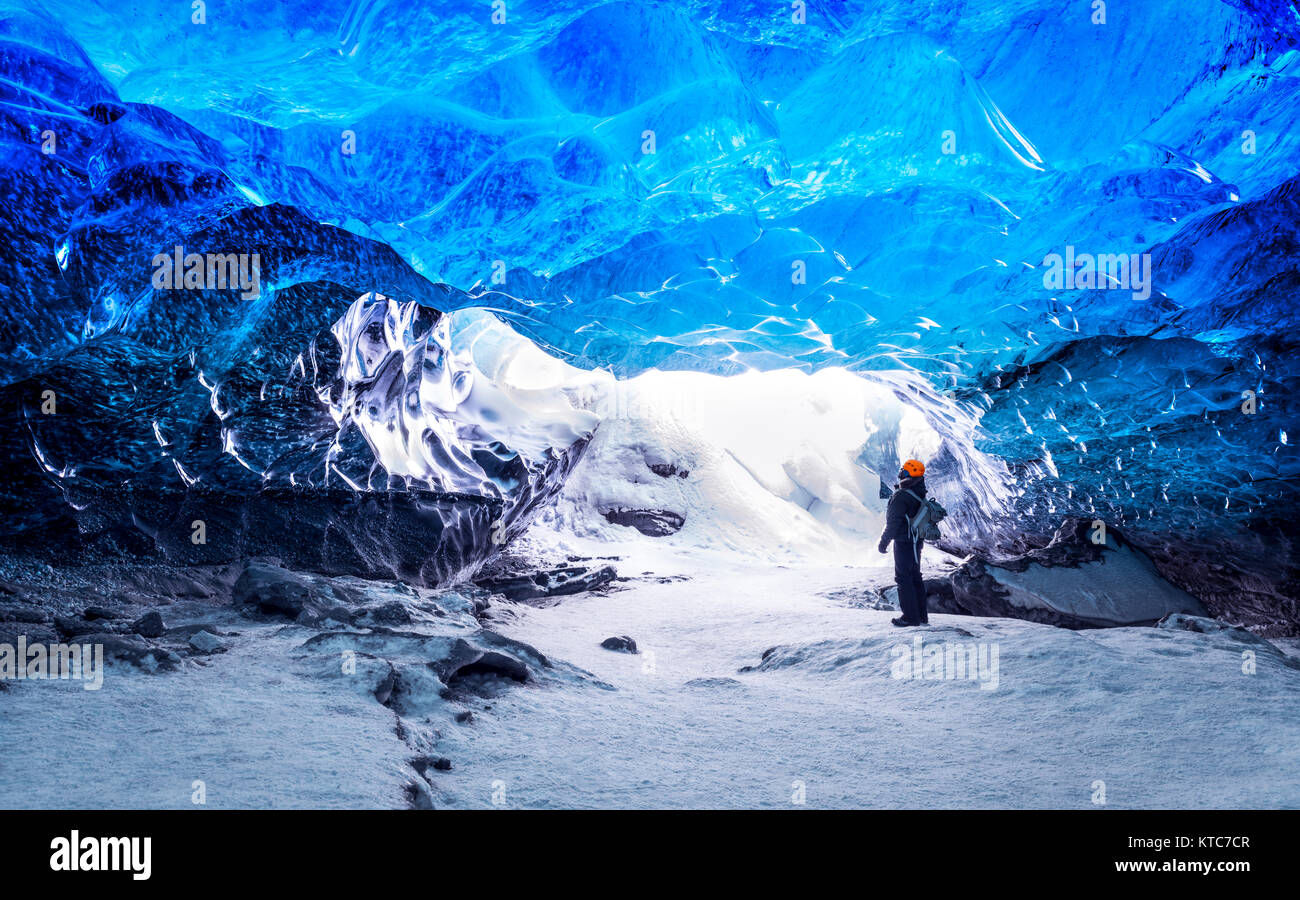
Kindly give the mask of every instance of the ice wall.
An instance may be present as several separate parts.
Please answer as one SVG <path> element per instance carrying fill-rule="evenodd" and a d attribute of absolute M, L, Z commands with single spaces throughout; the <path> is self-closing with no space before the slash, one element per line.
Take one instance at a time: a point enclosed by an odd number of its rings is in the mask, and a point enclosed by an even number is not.
<path fill-rule="evenodd" d="M 420 382 L 419 410 L 344 421 L 318 388 L 337 363 L 329 329 L 366 293 L 453 315 L 490 313 L 565 363 L 626 378 L 654 370 L 729 374 L 786 369 L 856 371 L 921 411 L 937 432 L 952 431 L 953 466 L 971 468 L 977 449 L 1005 459 L 1017 493 L 1010 528 L 1044 527 L 1065 512 L 1096 515 L 1160 533 L 1287 534 L 1296 492 L 1294 372 L 1300 152 L 1300 28 L 1294 2 L 1257 0 L 1091 5 L 1055 0 L 896 3 L 510 2 L 496 23 L 492 6 L 371 0 L 187 6 L 48 0 L 5 4 L 0 14 L 4 130 L 0 358 L 4 453 L 26 466 L 4 490 L 16 523 L 35 517 L 70 474 L 107 485 L 125 476 L 253 487 L 269 476 L 312 485 L 333 464 L 355 482 L 375 472 L 496 494 L 504 483 L 474 430 L 477 377 L 466 395 L 449 367 Z M 259 256 L 260 290 L 157 288 L 155 259 L 180 251 Z M 582 431 L 562 408 L 517 421 L 503 455 L 523 466 Z M 1056 279 L 1051 258 L 1102 260 L 1100 276 Z M 47 389 L 81 418 L 60 420 L 40 412 Z"/>

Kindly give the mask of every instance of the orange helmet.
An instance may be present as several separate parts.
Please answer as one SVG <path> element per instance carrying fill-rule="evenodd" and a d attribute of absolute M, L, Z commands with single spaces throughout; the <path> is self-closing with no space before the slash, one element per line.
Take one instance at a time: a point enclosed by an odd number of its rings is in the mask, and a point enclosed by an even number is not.
<path fill-rule="evenodd" d="M 925 467 L 923 463 L 914 459 L 909 459 L 903 463 L 902 468 L 907 475 L 911 477 L 919 477 L 924 475 L 925 471 Z"/>

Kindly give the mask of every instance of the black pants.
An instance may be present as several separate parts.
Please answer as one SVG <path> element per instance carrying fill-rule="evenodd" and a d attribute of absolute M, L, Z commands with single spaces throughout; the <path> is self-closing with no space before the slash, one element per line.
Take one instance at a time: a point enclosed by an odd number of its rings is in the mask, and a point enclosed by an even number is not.
<path fill-rule="evenodd" d="M 905 538 L 893 542 L 896 584 L 899 592 L 899 602 L 902 618 L 910 622 L 924 621 L 928 619 L 928 610 L 925 589 L 919 563 L 923 541 L 917 541 L 914 545 L 909 539 Z"/>

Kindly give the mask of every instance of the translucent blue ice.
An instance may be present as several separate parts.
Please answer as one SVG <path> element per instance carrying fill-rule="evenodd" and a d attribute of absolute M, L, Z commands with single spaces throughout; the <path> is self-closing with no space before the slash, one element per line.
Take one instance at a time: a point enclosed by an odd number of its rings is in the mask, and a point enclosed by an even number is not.
<path fill-rule="evenodd" d="M 315 0 L 294 3 L 48 0 L 5 5 L 0 15 L 0 119 L 3 123 L 0 366 L 9 457 L 111 478 L 159 465 L 157 433 L 171 448 L 164 468 L 200 476 L 215 464 L 198 449 L 208 413 L 244 421 L 246 466 L 260 475 L 300 471 L 333 427 L 313 393 L 321 381 L 286 376 L 300 358 L 338 366 L 328 331 L 364 293 L 440 311 L 486 308 L 567 362 L 624 376 L 655 368 L 733 374 L 748 369 L 845 367 L 892 384 L 920 376 L 954 409 L 983 416 L 983 448 L 1002 456 L 1025 489 L 1021 514 L 1091 511 L 1176 528 L 1235 517 L 1253 527 L 1296 499 L 1295 396 L 1300 243 L 1300 16 L 1287 0 L 1182 0 L 1097 5 L 1049 0 L 894 2 L 436 2 Z M 222 289 L 162 290 L 153 283 L 158 254 L 258 254 L 261 289 L 253 299 Z M 41 387 L 50 383 L 89 416 L 74 430 L 40 418 Z M 1049 277 L 1052 256 L 1096 262 L 1101 273 L 1056 285 Z M 452 482 L 485 480 L 459 462 Z"/>

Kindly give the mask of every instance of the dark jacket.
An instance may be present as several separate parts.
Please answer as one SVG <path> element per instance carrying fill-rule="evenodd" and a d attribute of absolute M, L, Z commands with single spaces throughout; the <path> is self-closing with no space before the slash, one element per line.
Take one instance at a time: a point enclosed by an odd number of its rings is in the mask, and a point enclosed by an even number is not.
<path fill-rule="evenodd" d="M 909 535 L 909 522 L 919 512 L 921 502 L 906 491 L 910 491 L 922 498 L 926 497 L 927 491 L 924 476 L 903 478 L 890 498 L 887 508 L 885 529 L 880 540 L 880 549 L 886 548 L 891 541 L 906 542 Z"/>

